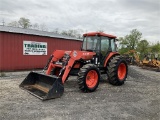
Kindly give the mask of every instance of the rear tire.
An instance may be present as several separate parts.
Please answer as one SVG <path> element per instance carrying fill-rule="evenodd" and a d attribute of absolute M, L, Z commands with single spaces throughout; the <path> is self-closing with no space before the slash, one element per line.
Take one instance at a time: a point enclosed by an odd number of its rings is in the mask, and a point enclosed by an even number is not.
<path fill-rule="evenodd" d="M 80 70 L 78 74 L 78 79 L 79 89 L 84 92 L 92 92 L 96 90 L 99 84 L 100 76 L 99 69 L 95 66 L 97 65 L 91 64 L 87 64 L 83 66 Z"/>
<path fill-rule="evenodd" d="M 122 57 L 118 56 L 114 56 L 109 62 L 108 66 L 107 67 L 107 72 L 109 83 L 113 85 L 120 85 L 124 84 L 125 79 L 126 81 L 128 71 L 128 67 L 126 62 Z"/>

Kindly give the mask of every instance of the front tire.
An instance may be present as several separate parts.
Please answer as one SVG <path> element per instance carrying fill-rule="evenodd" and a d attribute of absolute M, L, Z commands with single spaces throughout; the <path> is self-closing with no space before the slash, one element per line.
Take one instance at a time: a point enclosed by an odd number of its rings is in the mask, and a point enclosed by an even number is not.
<path fill-rule="evenodd" d="M 100 76 L 99 69 L 95 66 L 97 65 L 91 64 L 87 64 L 83 66 L 80 70 L 78 74 L 78 79 L 79 89 L 84 92 L 92 92 L 96 90 L 99 84 Z"/>
<path fill-rule="evenodd" d="M 125 79 L 126 81 L 128 71 L 128 67 L 126 62 L 122 57 L 118 56 L 114 56 L 110 61 L 107 67 L 107 76 L 108 74 L 109 83 L 113 85 L 120 85 L 124 84 Z"/>

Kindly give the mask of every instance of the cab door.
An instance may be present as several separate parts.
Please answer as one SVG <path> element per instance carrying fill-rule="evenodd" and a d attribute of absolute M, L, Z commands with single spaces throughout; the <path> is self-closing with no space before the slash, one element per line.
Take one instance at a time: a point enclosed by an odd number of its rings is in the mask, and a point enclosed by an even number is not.
<path fill-rule="evenodd" d="M 101 60 L 101 65 L 103 65 L 110 52 L 116 52 L 117 50 L 116 49 L 117 47 L 115 43 L 115 39 L 107 37 L 101 37 L 101 53 L 100 60 L 101 58 L 100 62 Z"/>

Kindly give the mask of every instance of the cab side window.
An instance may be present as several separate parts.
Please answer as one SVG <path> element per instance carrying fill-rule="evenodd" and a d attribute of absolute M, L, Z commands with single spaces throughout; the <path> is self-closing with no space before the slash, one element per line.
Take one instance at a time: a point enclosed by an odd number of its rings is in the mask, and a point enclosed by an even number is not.
<path fill-rule="evenodd" d="M 111 48 L 113 52 L 116 52 L 117 47 L 115 43 L 115 39 L 111 39 Z"/>
<path fill-rule="evenodd" d="M 107 37 L 102 37 L 101 40 L 101 52 L 103 56 L 105 56 L 109 48 L 109 38 Z"/>

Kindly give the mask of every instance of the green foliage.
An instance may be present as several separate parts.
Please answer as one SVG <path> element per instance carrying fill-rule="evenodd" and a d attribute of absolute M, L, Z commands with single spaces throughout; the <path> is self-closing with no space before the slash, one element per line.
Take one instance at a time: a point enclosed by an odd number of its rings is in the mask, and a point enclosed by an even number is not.
<path fill-rule="evenodd" d="M 160 43 L 158 42 L 155 44 L 150 45 L 148 41 L 146 40 L 141 40 L 142 36 L 142 33 L 135 29 L 131 31 L 130 34 L 123 37 L 119 38 L 120 43 L 120 47 L 119 52 L 121 54 L 127 53 L 132 56 L 134 55 L 128 52 L 131 50 L 136 50 L 137 53 L 141 53 L 139 55 L 140 59 L 143 59 L 145 55 L 154 54 L 152 55 L 159 54 L 160 54 Z"/>
<path fill-rule="evenodd" d="M 134 29 L 129 33 L 131 34 L 127 35 L 124 37 L 119 38 L 120 42 L 121 49 L 119 51 L 122 53 L 126 52 L 130 50 L 137 49 L 138 44 L 142 36 L 142 33 L 137 30 L 138 29 Z"/>
<path fill-rule="evenodd" d="M 148 47 L 149 49 L 149 44 L 147 40 L 142 40 L 138 43 L 137 47 L 137 51 L 141 53 L 142 54 L 147 54 L 149 51 Z"/>
<path fill-rule="evenodd" d="M 126 53 L 130 50 L 127 48 L 121 47 L 123 48 L 119 49 L 119 53 L 122 54 Z"/>
<path fill-rule="evenodd" d="M 19 27 L 19 23 L 17 21 L 13 21 L 7 24 L 10 26 L 15 27 Z"/>
<path fill-rule="evenodd" d="M 137 30 L 138 29 L 133 29 L 130 34 L 130 35 L 127 36 L 128 44 L 130 46 L 127 46 L 131 49 L 136 49 L 137 45 L 140 40 L 142 36 L 142 33 Z"/>
<path fill-rule="evenodd" d="M 160 43 L 158 41 L 157 43 L 152 45 L 151 47 L 150 45 L 150 52 L 153 53 L 160 53 Z"/>
<path fill-rule="evenodd" d="M 31 27 L 30 20 L 26 18 L 22 17 L 21 17 L 18 22 L 21 27 L 23 28 L 27 28 Z"/>

